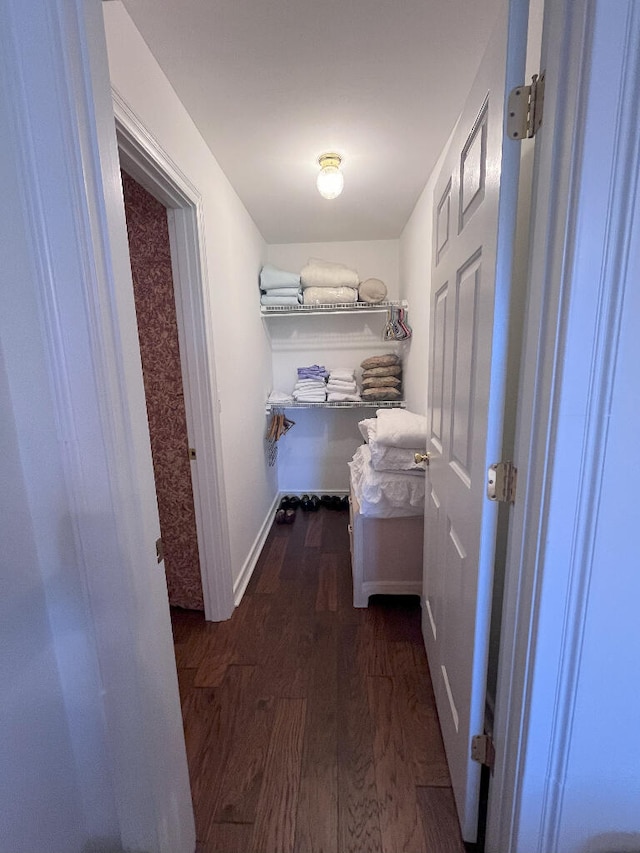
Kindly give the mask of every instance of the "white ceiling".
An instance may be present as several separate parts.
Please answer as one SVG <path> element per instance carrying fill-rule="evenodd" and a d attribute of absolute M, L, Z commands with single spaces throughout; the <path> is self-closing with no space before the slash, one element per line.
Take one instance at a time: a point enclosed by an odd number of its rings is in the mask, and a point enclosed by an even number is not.
<path fill-rule="evenodd" d="M 123 0 L 124 5 L 268 243 L 314 242 L 398 238 L 452 128 L 481 57 L 500 0 Z M 315 189 L 318 155 L 331 150 L 342 155 L 345 188 L 338 200 L 326 201 Z"/>

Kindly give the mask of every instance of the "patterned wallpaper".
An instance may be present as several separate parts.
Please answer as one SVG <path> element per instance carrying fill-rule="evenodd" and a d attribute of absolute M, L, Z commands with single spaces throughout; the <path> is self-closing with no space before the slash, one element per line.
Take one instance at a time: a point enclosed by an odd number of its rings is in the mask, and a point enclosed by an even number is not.
<path fill-rule="evenodd" d="M 122 171 L 125 205 L 136 309 L 161 532 L 164 546 L 165 564 L 170 604 L 189 609 L 204 610 L 197 540 L 185 410 L 172 276 L 167 214 L 165 207 L 128 175 Z"/>

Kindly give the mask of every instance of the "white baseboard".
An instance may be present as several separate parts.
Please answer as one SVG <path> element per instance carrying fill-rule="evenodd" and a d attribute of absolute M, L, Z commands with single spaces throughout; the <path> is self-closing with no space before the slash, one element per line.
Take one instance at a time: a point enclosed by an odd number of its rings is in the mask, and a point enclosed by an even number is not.
<path fill-rule="evenodd" d="M 267 513 L 264 521 L 245 561 L 240 573 L 233 586 L 233 593 L 235 606 L 238 606 L 243 596 L 254 570 L 263 547 L 274 520 L 275 511 L 281 499 L 282 495 L 277 493 Z"/>

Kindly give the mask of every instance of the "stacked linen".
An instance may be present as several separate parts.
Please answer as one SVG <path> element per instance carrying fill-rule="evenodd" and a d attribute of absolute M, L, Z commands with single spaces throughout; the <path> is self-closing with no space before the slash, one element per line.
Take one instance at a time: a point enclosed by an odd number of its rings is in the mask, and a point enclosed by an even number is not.
<path fill-rule="evenodd" d="M 260 274 L 261 306 L 295 306 L 301 303 L 301 297 L 300 276 L 294 273 L 283 271 L 267 263 L 262 269 Z"/>
<path fill-rule="evenodd" d="M 303 301 L 305 305 L 314 305 L 352 303 L 357 302 L 359 280 L 358 273 L 342 264 L 324 261 L 312 258 L 302 270 L 300 276 L 303 293 Z"/>
<path fill-rule="evenodd" d="M 367 444 L 360 447 L 350 464 L 352 482 L 362 514 L 374 517 L 389 517 L 419 515 L 424 511 L 425 477 L 425 463 L 415 463 L 415 452 L 424 453 L 427 439 L 427 419 L 423 416 L 401 409 L 377 410 L 377 417 L 360 421 L 359 428 Z"/>
<path fill-rule="evenodd" d="M 328 374 L 324 366 L 317 365 L 313 365 L 308 367 L 302 367 L 297 369 L 298 379 L 292 393 L 292 395 L 297 402 L 326 402 L 327 398 L 327 386 L 326 379 Z"/>
<path fill-rule="evenodd" d="M 358 393 L 357 384 L 355 378 L 355 370 L 347 368 L 335 368 L 330 371 L 327 386 L 328 402 L 361 402 L 361 398 Z"/>
<path fill-rule="evenodd" d="M 402 399 L 402 364 L 400 358 L 394 354 L 386 354 L 368 358 L 361 363 L 362 373 L 362 399 L 366 401 L 375 401 L 388 400 L 393 401 Z"/>

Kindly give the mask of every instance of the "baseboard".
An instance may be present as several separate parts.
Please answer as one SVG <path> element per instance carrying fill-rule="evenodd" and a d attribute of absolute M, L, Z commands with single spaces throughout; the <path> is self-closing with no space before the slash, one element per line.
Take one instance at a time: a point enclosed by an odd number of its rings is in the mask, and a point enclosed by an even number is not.
<path fill-rule="evenodd" d="M 422 596 L 422 581 L 368 581 L 361 584 L 361 591 L 363 595 L 369 596 L 378 594 L 383 595 L 415 595 Z"/>
<path fill-rule="evenodd" d="M 238 606 L 242 598 L 250 580 L 267 537 L 272 525 L 276 509 L 281 499 L 281 494 L 277 493 L 267 513 L 264 521 L 245 561 L 240 573 L 233 586 L 233 593 L 235 606 Z"/>

